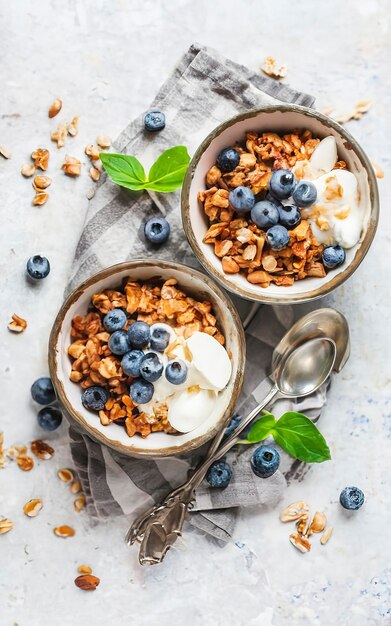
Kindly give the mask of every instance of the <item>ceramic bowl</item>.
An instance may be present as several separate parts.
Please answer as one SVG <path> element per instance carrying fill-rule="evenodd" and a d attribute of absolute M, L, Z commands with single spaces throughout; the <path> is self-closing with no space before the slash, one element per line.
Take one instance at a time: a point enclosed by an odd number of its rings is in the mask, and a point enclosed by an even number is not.
<path fill-rule="evenodd" d="M 245 361 L 245 342 L 242 324 L 235 308 L 229 299 L 208 276 L 183 265 L 156 260 L 144 260 L 140 259 L 112 266 L 98 273 L 81 284 L 66 300 L 57 315 L 51 333 L 49 343 L 49 361 L 50 373 L 58 398 L 66 413 L 79 427 L 94 439 L 126 455 L 141 457 L 163 457 L 183 453 L 194 449 L 211 439 L 231 416 L 237 401 L 242 386 Z M 123 279 L 128 277 L 143 282 L 151 279 L 164 280 L 175 278 L 184 291 L 197 299 L 211 301 L 219 325 L 226 338 L 226 348 L 232 360 L 232 375 L 227 387 L 219 394 L 215 410 L 201 426 L 189 433 L 175 435 L 157 432 L 143 439 L 138 435 L 129 439 L 124 428 L 114 423 L 108 426 L 102 426 L 96 413 L 86 410 L 81 403 L 81 386 L 70 381 L 71 362 L 66 350 L 71 341 L 70 337 L 71 321 L 75 315 L 85 314 L 90 303 L 92 295 L 108 288 L 120 288 Z"/>
<path fill-rule="evenodd" d="M 221 124 L 207 136 L 195 153 L 191 161 L 182 190 L 182 217 L 184 229 L 188 240 L 195 254 L 208 273 L 229 291 L 249 300 L 275 304 L 288 304 L 308 301 L 322 297 L 343 283 L 356 270 L 368 251 L 374 237 L 378 221 L 379 203 L 376 179 L 371 163 L 363 150 L 354 138 L 341 126 L 329 118 L 311 109 L 295 105 L 282 104 L 265 107 L 240 114 Z M 250 284 L 242 274 L 227 275 L 222 271 L 221 260 L 215 256 L 213 246 L 202 242 L 208 227 L 207 219 L 197 198 L 198 192 L 206 189 L 205 177 L 220 151 L 226 147 L 242 141 L 247 131 L 268 132 L 289 132 L 296 128 L 310 129 L 316 137 L 323 138 L 332 134 L 336 139 L 339 158 L 346 161 L 348 167 L 357 177 L 360 196 L 365 210 L 365 219 L 360 241 L 357 245 L 347 251 L 346 261 L 341 267 L 329 272 L 325 278 L 307 278 L 296 282 L 290 287 L 277 286 L 272 283 L 268 288 Z"/>

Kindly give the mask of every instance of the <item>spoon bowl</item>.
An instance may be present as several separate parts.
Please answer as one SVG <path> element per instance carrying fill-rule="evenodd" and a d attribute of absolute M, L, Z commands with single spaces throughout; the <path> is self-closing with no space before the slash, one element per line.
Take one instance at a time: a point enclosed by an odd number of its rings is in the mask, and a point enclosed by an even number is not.
<path fill-rule="evenodd" d="M 288 397 L 300 397 L 308 395 L 317 390 L 326 380 L 331 373 L 333 368 L 336 356 L 336 345 L 334 341 L 328 338 L 322 337 L 310 340 L 294 349 L 282 362 L 276 373 L 275 382 L 277 388 L 279 392 Z"/>

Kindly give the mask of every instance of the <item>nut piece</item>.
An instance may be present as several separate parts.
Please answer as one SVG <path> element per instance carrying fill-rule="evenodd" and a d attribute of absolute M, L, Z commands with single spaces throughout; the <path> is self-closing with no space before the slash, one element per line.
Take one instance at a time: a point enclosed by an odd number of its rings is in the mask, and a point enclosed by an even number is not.
<path fill-rule="evenodd" d="M 62 100 L 57 98 L 53 102 L 50 107 L 48 113 L 48 117 L 51 118 L 55 117 L 60 111 L 62 107 Z"/>
<path fill-rule="evenodd" d="M 311 548 L 311 545 L 309 541 L 306 537 L 302 536 L 297 533 L 293 533 L 291 534 L 290 534 L 289 538 L 292 544 L 300 551 L 304 553 L 309 552 Z"/>
<path fill-rule="evenodd" d="M 57 149 L 62 148 L 65 144 L 66 139 L 68 132 L 68 128 L 67 124 L 62 122 L 57 127 L 51 134 L 51 140 L 57 143 Z"/>
<path fill-rule="evenodd" d="M 68 134 L 73 137 L 75 137 L 78 133 L 78 124 L 79 116 L 75 116 L 72 120 L 67 126 Z"/>
<path fill-rule="evenodd" d="M 323 534 L 320 540 L 321 545 L 325 545 L 329 540 L 333 532 L 333 527 L 328 527 Z"/>
<path fill-rule="evenodd" d="M 49 198 L 49 195 L 46 193 L 37 193 L 34 198 L 32 202 L 33 205 L 37 206 L 41 206 L 46 203 Z"/>
<path fill-rule="evenodd" d="M 20 469 L 24 471 L 30 471 L 34 466 L 34 459 L 26 454 L 19 454 L 16 459 L 17 464 Z"/>
<path fill-rule="evenodd" d="M 79 588 L 86 591 L 91 591 L 95 590 L 100 583 L 100 579 L 92 574 L 82 574 L 75 579 L 75 585 Z"/>
<path fill-rule="evenodd" d="M 309 506 L 303 501 L 299 501 L 289 505 L 281 512 L 280 517 L 280 521 L 285 523 L 286 522 L 296 521 L 309 511 Z"/>
<path fill-rule="evenodd" d="M 34 175 L 36 170 L 36 168 L 34 164 L 30 163 L 23 163 L 21 167 L 21 173 L 25 178 L 30 177 Z"/>
<path fill-rule="evenodd" d="M 110 137 L 105 135 L 99 135 L 96 139 L 96 144 L 97 142 L 98 146 L 104 149 L 108 148 L 110 147 L 112 142 Z"/>
<path fill-rule="evenodd" d="M 285 77 L 287 73 L 287 65 L 282 65 L 278 66 L 276 60 L 273 56 L 269 56 L 265 58 L 265 59 L 261 69 L 267 75 L 273 78 L 279 79 Z"/>
<path fill-rule="evenodd" d="M 70 469 L 66 468 L 61 468 L 63 469 L 58 470 L 57 474 L 61 481 L 68 483 L 72 482 L 74 480 L 74 476 L 72 471 Z"/>
<path fill-rule="evenodd" d="M 13 320 L 8 323 L 8 329 L 13 332 L 20 333 L 24 331 L 27 327 L 27 321 L 15 314 L 12 315 L 12 319 Z"/>
<path fill-rule="evenodd" d="M 34 499 L 30 500 L 24 505 L 23 510 L 26 516 L 31 517 L 36 517 L 43 506 L 42 500 L 38 499 Z"/>
<path fill-rule="evenodd" d="M 80 565 L 77 569 L 78 572 L 82 574 L 91 574 L 92 572 L 92 568 L 86 565 Z"/>
<path fill-rule="evenodd" d="M 311 522 L 307 532 L 307 536 L 309 536 L 313 533 L 318 533 L 322 532 L 325 528 L 327 523 L 327 519 L 325 514 L 322 512 L 316 512 Z"/>
<path fill-rule="evenodd" d="M 89 145 L 85 147 L 85 153 L 92 161 L 94 160 L 98 160 L 100 157 L 100 151 L 97 147 L 92 144 Z"/>
<path fill-rule="evenodd" d="M 86 506 L 86 499 L 84 495 L 82 494 L 77 498 L 75 499 L 74 504 L 75 511 L 78 513 Z"/>
<path fill-rule="evenodd" d="M 66 156 L 63 165 L 61 166 L 64 171 L 64 173 L 70 176 L 79 176 L 81 172 L 81 162 L 77 159 L 74 157 L 67 155 Z"/>
<path fill-rule="evenodd" d="M 49 158 L 49 152 L 47 149 L 39 148 L 32 153 L 31 156 L 35 163 L 35 166 L 40 169 L 44 171 L 46 171 L 48 166 Z"/>
<path fill-rule="evenodd" d="M 54 449 L 48 444 L 42 440 L 35 440 L 31 442 L 30 448 L 33 454 L 40 459 L 45 460 L 49 460 L 53 457 L 54 453 Z"/>
<path fill-rule="evenodd" d="M 96 168 L 92 166 L 89 171 L 90 176 L 94 182 L 97 182 L 100 178 L 100 171 Z"/>
<path fill-rule="evenodd" d="M 52 180 L 50 177 L 46 176 L 41 176 L 39 175 L 34 177 L 33 186 L 35 190 L 39 192 L 41 190 L 45 189 L 51 185 Z"/>
<path fill-rule="evenodd" d="M 76 481 L 71 484 L 71 488 L 70 489 L 72 494 L 77 494 L 81 492 L 81 483 L 78 481 Z"/>
<path fill-rule="evenodd" d="M 4 519 L 0 520 L 0 534 L 4 534 L 10 531 L 13 527 L 13 522 L 10 520 L 6 518 L 2 518 Z"/>
<path fill-rule="evenodd" d="M 61 525 L 63 526 L 55 527 L 53 530 L 54 534 L 59 537 L 63 538 L 67 538 L 71 537 L 75 535 L 75 530 L 71 527 L 67 525 Z"/>
<path fill-rule="evenodd" d="M 9 159 L 10 159 L 12 155 L 12 154 L 9 149 L 5 146 L 4 145 L 0 145 L 0 155 L 4 157 L 2 158 Z"/>
<path fill-rule="evenodd" d="M 297 533 L 300 535 L 306 535 L 306 530 L 309 517 L 308 514 L 303 514 L 296 523 Z"/>

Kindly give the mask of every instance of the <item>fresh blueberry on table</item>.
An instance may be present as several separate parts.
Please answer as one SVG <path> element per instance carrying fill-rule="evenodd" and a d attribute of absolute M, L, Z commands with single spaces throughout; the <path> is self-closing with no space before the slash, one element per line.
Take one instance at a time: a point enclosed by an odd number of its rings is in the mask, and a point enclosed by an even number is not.
<path fill-rule="evenodd" d="M 128 332 L 128 340 L 130 345 L 134 348 L 139 349 L 145 347 L 149 343 L 150 339 L 150 327 L 147 323 L 140 321 L 136 321 L 129 327 Z"/>
<path fill-rule="evenodd" d="M 129 392 L 132 399 L 136 404 L 145 404 L 149 402 L 152 398 L 154 393 L 154 387 L 152 383 L 142 379 L 138 379 L 133 382 L 130 386 Z"/>
<path fill-rule="evenodd" d="M 187 378 L 188 373 L 188 369 L 186 363 L 180 359 L 176 359 L 169 362 L 166 367 L 165 372 L 166 379 L 172 384 L 177 385 L 182 384 Z"/>
<path fill-rule="evenodd" d="M 140 374 L 140 369 L 141 361 L 144 357 L 144 353 L 140 350 L 133 350 L 126 353 L 123 357 L 121 363 L 122 369 L 126 376 L 138 377 Z"/>
<path fill-rule="evenodd" d="M 346 258 L 346 254 L 344 249 L 341 246 L 338 245 L 326 247 L 323 251 L 322 256 L 322 260 L 325 267 L 329 269 L 333 269 L 343 264 Z"/>
<path fill-rule="evenodd" d="M 118 330 L 121 330 L 125 327 L 127 319 L 125 312 L 121 309 L 117 308 L 110 311 L 104 316 L 103 320 L 103 324 L 106 330 L 111 333 Z"/>
<path fill-rule="evenodd" d="M 254 206 L 255 202 L 255 197 L 252 191 L 248 188 L 244 186 L 239 186 L 230 191 L 229 196 L 229 201 L 230 203 L 237 213 L 246 213 L 250 211 Z"/>
<path fill-rule="evenodd" d="M 268 189 L 272 195 L 279 199 L 287 199 L 292 193 L 296 185 L 296 178 L 292 171 L 283 169 L 281 169 L 273 172 L 269 182 Z"/>
<path fill-rule="evenodd" d="M 231 421 L 227 427 L 224 434 L 225 437 L 230 436 L 236 428 L 240 423 L 242 419 L 242 416 L 238 415 L 234 415 L 231 420 Z"/>
<path fill-rule="evenodd" d="M 150 343 L 151 349 L 160 352 L 164 352 L 169 343 L 170 338 L 170 334 L 168 330 L 162 326 L 158 324 L 153 324 L 150 328 Z"/>
<path fill-rule="evenodd" d="M 146 113 L 144 117 L 144 125 L 146 130 L 150 132 L 156 132 L 164 129 L 166 121 L 164 113 L 158 110 L 151 110 Z"/>
<path fill-rule="evenodd" d="M 113 332 L 110 337 L 108 342 L 108 346 L 111 352 L 116 355 L 123 355 L 128 352 L 130 348 L 128 340 L 128 333 L 124 330 L 118 330 Z"/>
<path fill-rule="evenodd" d="M 340 502 L 343 507 L 348 510 L 358 510 L 364 504 L 365 498 L 364 493 L 358 488 L 354 486 L 350 486 L 343 489 L 340 495 Z"/>
<path fill-rule="evenodd" d="M 265 230 L 277 224 L 279 220 L 279 214 L 278 209 L 276 205 L 269 201 L 264 200 L 256 203 L 251 211 L 251 220 L 255 223 L 258 228 Z"/>
<path fill-rule="evenodd" d="M 48 377 L 41 377 L 35 381 L 31 387 L 31 395 L 34 401 L 42 405 L 46 405 L 50 404 L 55 401 L 56 397 L 53 385 L 51 379 Z"/>
<path fill-rule="evenodd" d="M 227 462 L 221 461 L 215 461 L 210 467 L 207 472 L 205 477 L 210 487 L 215 488 L 220 488 L 222 489 L 227 487 L 230 481 L 232 476 L 232 472 L 231 468 Z"/>
<path fill-rule="evenodd" d="M 268 229 L 266 233 L 266 239 L 271 248 L 276 251 L 281 250 L 288 245 L 290 237 L 288 230 L 283 226 L 278 224 Z"/>
<path fill-rule="evenodd" d="M 140 368 L 140 374 L 144 380 L 150 382 L 154 382 L 160 378 L 162 374 L 163 370 L 163 365 L 156 353 L 151 352 L 144 355 L 141 361 Z"/>
<path fill-rule="evenodd" d="M 284 205 L 286 206 L 281 205 L 278 209 L 279 215 L 279 223 L 283 226 L 289 230 L 294 228 L 300 224 L 301 220 L 301 214 L 299 209 L 297 206 L 289 205 Z"/>
<path fill-rule="evenodd" d="M 81 397 L 81 400 L 84 407 L 89 410 L 99 411 L 104 409 L 106 403 L 109 398 L 109 393 L 106 388 L 99 386 L 93 386 L 84 390 Z"/>
<path fill-rule="evenodd" d="M 227 147 L 222 150 L 217 157 L 216 162 L 217 165 L 220 170 L 225 173 L 233 171 L 238 165 L 240 160 L 240 156 L 238 152 L 233 148 Z"/>
<path fill-rule="evenodd" d="M 61 411 L 57 408 L 52 406 L 48 406 L 41 409 L 38 413 L 37 418 L 39 426 L 44 430 L 49 431 L 53 431 L 57 429 L 60 425 L 62 421 L 62 415 Z"/>
<path fill-rule="evenodd" d="M 26 267 L 28 275 L 31 279 L 36 280 L 41 280 L 48 276 L 50 272 L 50 264 L 47 258 L 39 255 L 34 255 L 28 259 Z"/>
<path fill-rule="evenodd" d="M 275 448 L 266 445 L 262 445 L 253 452 L 250 462 L 252 470 L 256 476 L 263 478 L 267 478 L 273 475 L 279 467 L 280 463 L 280 454 Z"/>
<path fill-rule="evenodd" d="M 151 243 L 157 245 L 162 244 L 167 241 L 170 233 L 170 226 L 167 220 L 164 217 L 156 216 L 151 218 L 145 223 L 144 228 L 144 233 L 147 240 Z"/>
<path fill-rule="evenodd" d="M 317 198 L 317 190 L 315 186 L 312 182 L 302 181 L 297 184 L 292 193 L 292 198 L 296 205 L 302 208 L 308 207 L 312 205 L 316 202 Z"/>

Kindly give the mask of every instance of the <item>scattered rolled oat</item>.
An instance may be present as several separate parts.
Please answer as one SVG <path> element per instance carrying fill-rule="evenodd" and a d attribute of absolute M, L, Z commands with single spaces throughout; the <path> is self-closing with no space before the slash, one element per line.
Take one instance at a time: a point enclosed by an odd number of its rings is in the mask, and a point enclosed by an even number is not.
<path fill-rule="evenodd" d="M 42 500 L 38 499 L 34 499 L 30 500 L 24 505 L 23 510 L 26 516 L 31 517 L 36 517 L 43 506 Z"/>
<path fill-rule="evenodd" d="M 51 185 L 52 180 L 50 177 L 46 176 L 41 176 L 39 175 L 34 177 L 33 186 L 35 190 L 39 193 L 41 190 L 45 189 Z"/>
<path fill-rule="evenodd" d="M 34 461 L 32 457 L 26 454 L 20 454 L 16 457 L 16 461 L 19 468 L 24 471 L 30 471 L 34 466 Z"/>
<path fill-rule="evenodd" d="M 63 165 L 61 166 L 64 171 L 65 174 L 71 176 L 79 176 L 81 172 L 81 162 L 76 158 L 69 155 L 66 155 Z"/>
<path fill-rule="evenodd" d="M 106 149 L 110 147 L 112 142 L 110 137 L 105 135 L 100 135 L 96 138 L 96 142 L 100 148 L 101 147 L 102 149 Z"/>
<path fill-rule="evenodd" d="M 75 116 L 72 120 L 68 125 L 67 127 L 68 131 L 68 134 L 73 137 L 75 137 L 78 133 L 78 126 L 79 116 Z"/>
<path fill-rule="evenodd" d="M 22 318 L 14 313 L 12 316 L 12 320 L 8 324 L 8 329 L 13 332 L 18 333 L 24 332 L 24 331 L 27 327 L 27 321 Z"/>
<path fill-rule="evenodd" d="M 48 150 L 43 148 L 39 148 L 32 153 L 31 156 L 35 163 L 35 166 L 40 169 L 44 171 L 46 171 L 48 166 L 49 158 L 49 152 Z"/>
<path fill-rule="evenodd" d="M 289 505 L 281 512 L 280 517 L 280 521 L 284 522 L 288 522 L 295 521 L 299 519 L 304 515 L 308 513 L 310 507 L 303 501 L 299 501 Z"/>
<path fill-rule="evenodd" d="M 86 504 L 86 499 L 84 495 L 80 495 L 79 497 L 75 499 L 74 504 L 74 508 L 77 513 L 78 513 L 83 509 L 85 508 Z"/>
<path fill-rule="evenodd" d="M 75 585 L 79 588 L 86 591 L 91 591 L 95 590 L 100 583 L 100 579 L 92 574 L 82 574 L 75 579 Z"/>
<path fill-rule="evenodd" d="M 351 111 L 346 113 L 339 112 L 332 108 L 327 109 L 327 114 L 333 119 L 339 123 L 342 124 L 352 120 L 360 120 L 364 114 L 369 111 L 373 103 L 369 100 L 361 100 L 356 103 Z"/>
<path fill-rule="evenodd" d="M 54 449 L 48 444 L 42 440 L 33 440 L 30 445 L 31 451 L 37 458 L 44 460 L 49 460 L 53 457 L 54 453 Z"/>
<path fill-rule="evenodd" d="M 100 151 L 97 147 L 92 144 L 89 145 L 85 147 L 85 154 L 92 160 L 90 161 L 98 160 L 100 155 Z"/>
<path fill-rule="evenodd" d="M 311 544 L 307 538 L 297 533 L 293 533 L 291 534 L 290 534 L 289 538 L 292 544 L 300 551 L 304 553 L 309 552 L 311 548 Z"/>
<path fill-rule="evenodd" d="M 27 178 L 32 176 L 35 174 L 36 168 L 34 164 L 32 163 L 23 163 L 21 167 L 21 174 L 25 177 Z"/>
<path fill-rule="evenodd" d="M 273 56 L 269 56 L 265 58 L 265 59 L 261 69 L 267 75 L 273 78 L 277 79 L 284 78 L 287 74 L 287 65 L 282 65 L 278 66 L 276 60 Z"/>
<path fill-rule="evenodd" d="M 12 154 L 9 149 L 5 146 L 4 145 L 0 145 L 0 155 L 7 160 L 11 158 Z"/>
<path fill-rule="evenodd" d="M 59 123 L 57 127 L 51 134 L 51 139 L 52 141 L 57 143 L 57 149 L 62 148 L 65 144 L 66 139 L 68 132 L 68 126 L 66 123 L 62 122 L 60 123 Z"/>
<path fill-rule="evenodd" d="M 333 532 L 333 527 L 327 527 L 322 536 L 320 541 L 321 545 L 325 545 L 329 540 L 330 539 Z"/>
<path fill-rule="evenodd" d="M 67 525 L 61 525 L 63 526 L 55 527 L 53 530 L 54 534 L 59 537 L 63 538 L 67 538 L 71 537 L 75 535 L 75 530 L 71 527 Z"/>
<path fill-rule="evenodd" d="M 48 117 L 51 118 L 55 117 L 60 111 L 62 107 L 62 100 L 58 98 L 56 98 L 51 105 L 48 112 Z"/>
<path fill-rule="evenodd" d="M 6 518 L 4 518 L 0 520 L 0 534 L 4 534 L 12 530 L 13 526 L 13 522 L 10 520 Z"/>
<path fill-rule="evenodd" d="M 71 493 L 76 494 L 80 493 L 81 491 L 81 485 L 80 481 L 76 481 L 71 484 Z"/>
<path fill-rule="evenodd" d="M 100 178 L 100 171 L 96 168 L 92 166 L 89 171 L 90 176 L 94 182 L 97 182 Z"/>
<path fill-rule="evenodd" d="M 66 483 L 70 483 L 74 480 L 74 476 L 72 471 L 70 469 L 66 468 L 61 468 L 63 469 L 58 470 L 57 474 L 61 481 L 65 482 Z"/>
<path fill-rule="evenodd" d="M 41 192 L 37 192 L 32 202 L 33 205 L 37 206 L 41 206 L 45 204 L 49 198 L 49 194 Z"/>
<path fill-rule="evenodd" d="M 92 568 L 86 565 L 80 565 L 77 569 L 78 572 L 82 574 L 91 574 L 92 572 Z"/>

